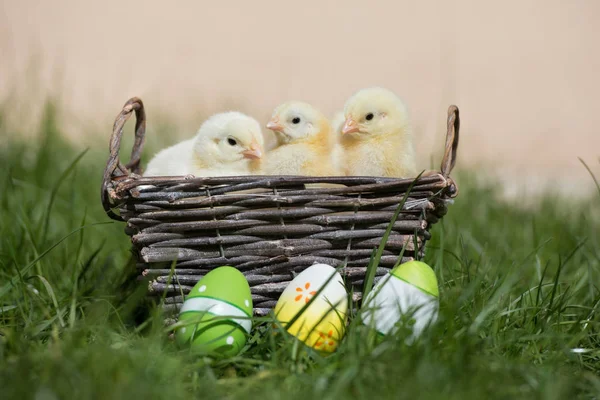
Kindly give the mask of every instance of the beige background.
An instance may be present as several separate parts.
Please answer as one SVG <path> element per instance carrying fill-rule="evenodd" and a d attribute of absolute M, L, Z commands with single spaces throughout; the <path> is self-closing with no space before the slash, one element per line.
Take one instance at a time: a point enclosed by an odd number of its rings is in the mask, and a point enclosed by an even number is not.
<path fill-rule="evenodd" d="M 26 123 L 25 111 L 32 105 L 23 93 L 39 95 L 49 91 L 60 94 L 71 136 L 84 142 L 97 131 L 107 135 L 113 118 L 128 97 L 141 95 L 147 106 L 151 124 L 166 117 L 177 121 L 179 137 L 192 134 L 207 114 L 235 106 L 264 121 L 278 103 L 293 98 L 309 101 L 330 114 L 341 108 L 346 98 L 359 88 L 375 84 L 388 87 L 404 97 L 412 112 L 423 166 L 442 148 L 446 107 L 453 102 L 460 107 L 463 118 L 459 165 L 465 167 L 483 164 L 506 177 L 507 182 L 548 183 L 554 187 L 589 189 L 592 181 L 577 159 L 578 155 L 600 170 L 600 0 L 508 0 L 501 2 L 469 0 L 444 1 L 352 0 L 343 1 L 307 0 L 294 2 L 269 0 L 242 1 L 176 1 L 167 6 L 165 1 L 75 1 L 2 0 L 0 7 L 0 97 L 20 106 L 14 115 Z"/>

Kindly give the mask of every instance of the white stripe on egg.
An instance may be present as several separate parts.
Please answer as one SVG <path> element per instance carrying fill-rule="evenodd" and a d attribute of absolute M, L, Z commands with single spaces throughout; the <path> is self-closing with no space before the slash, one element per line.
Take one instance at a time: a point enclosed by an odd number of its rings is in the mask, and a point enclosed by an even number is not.
<path fill-rule="evenodd" d="M 180 311 L 182 313 L 192 311 L 201 312 L 206 311 L 218 316 L 226 316 L 248 318 L 248 315 L 240 309 L 230 304 L 220 300 L 203 297 L 199 297 L 195 298 L 190 298 L 185 301 Z M 250 319 L 242 319 L 232 318 L 232 321 L 239 325 L 248 333 L 250 333 L 252 323 Z"/>

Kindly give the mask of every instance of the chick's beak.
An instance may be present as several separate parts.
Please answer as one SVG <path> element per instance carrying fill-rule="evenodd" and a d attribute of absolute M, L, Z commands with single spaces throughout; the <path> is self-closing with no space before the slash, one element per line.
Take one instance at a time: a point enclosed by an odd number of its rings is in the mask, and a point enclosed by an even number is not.
<path fill-rule="evenodd" d="M 346 120 L 342 130 L 342 134 L 347 134 L 357 132 L 359 131 L 359 128 L 357 122 L 351 118 L 346 119 Z"/>
<path fill-rule="evenodd" d="M 261 146 L 256 142 L 252 142 L 249 147 L 249 149 L 243 151 L 242 153 L 244 157 L 244 158 L 251 159 L 259 159 L 262 157 L 262 153 Z"/>
<path fill-rule="evenodd" d="M 266 127 L 271 130 L 280 132 L 284 129 L 280 122 L 279 118 L 275 117 L 276 118 L 272 118 L 267 124 Z"/>

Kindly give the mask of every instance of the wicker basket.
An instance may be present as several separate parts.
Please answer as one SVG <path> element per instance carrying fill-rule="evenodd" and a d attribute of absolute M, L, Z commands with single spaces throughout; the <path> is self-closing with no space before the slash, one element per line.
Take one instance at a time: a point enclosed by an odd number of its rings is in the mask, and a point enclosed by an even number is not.
<path fill-rule="evenodd" d="M 373 177 L 238 176 L 205 178 L 191 177 L 140 177 L 140 158 L 144 140 L 146 119 L 142 100 L 133 97 L 125 105 L 115 121 L 110 142 L 110 154 L 104 174 L 101 193 L 102 205 L 112 219 L 128 222 L 125 231 L 131 237 L 140 275 L 149 279 L 149 293 L 154 296 L 162 295 L 166 298 L 162 305 L 167 312 L 177 312 L 183 301 L 183 297 L 203 275 L 212 269 L 224 265 L 234 266 L 244 273 L 251 287 L 256 315 L 264 315 L 274 306 L 279 296 L 296 273 L 317 262 L 336 266 L 345 265 L 341 272 L 349 287 L 354 287 L 354 301 L 360 300 L 360 290 L 373 249 L 377 247 L 395 211 L 413 180 Z M 429 228 L 445 214 L 447 201 L 458 194 L 457 187 L 449 175 L 454 166 L 459 136 L 459 113 L 456 105 L 448 109 L 448 126 L 445 150 L 440 172 L 427 173 L 416 181 L 387 241 L 376 275 L 381 276 L 398 261 L 400 251 L 406 243 L 403 261 L 423 256 L 426 241 L 430 238 Z M 134 110 L 136 115 L 135 139 L 130 162 L 124 166 L 119 160 L 119 150 L 124 125 Z M 170 267 L 176 259 L 174 275 Z M 329 184 L 322 188 L 313 184 Z"/>

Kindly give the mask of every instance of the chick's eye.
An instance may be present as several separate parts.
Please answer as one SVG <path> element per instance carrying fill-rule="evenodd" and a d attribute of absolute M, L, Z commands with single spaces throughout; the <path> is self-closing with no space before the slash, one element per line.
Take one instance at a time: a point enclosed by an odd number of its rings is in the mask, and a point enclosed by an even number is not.
<path fill-rule="evenodd" d="M 236 140 L 232 138 L 228 138 L 227 141 L 229 145 L 233 146 L 237 145 L 237 141 Z"/>
<path fill-rule="evenodd" d="M 368 113 L 370 114 L 367 114 L 365 118 L 366 118 L 367 121 L 369 121 L 373 119 L 374 118 L 374 114 L 372 113 Z"/>
<path fill-rule="evenodd" d="M 296 124 L 300 123 L 300 118 L 298 117 L 296 117 L 292 119 L 292 123 L 295 124 Z"/>

